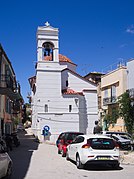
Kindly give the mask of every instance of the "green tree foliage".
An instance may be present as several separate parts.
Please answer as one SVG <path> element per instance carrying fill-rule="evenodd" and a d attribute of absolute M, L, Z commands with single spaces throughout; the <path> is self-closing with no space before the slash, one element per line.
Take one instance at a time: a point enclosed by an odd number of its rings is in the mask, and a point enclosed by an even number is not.
<path fill-rule="evenodd" d="M 26 121 L 31 121 L 31 116 L 30 118 L 31 114 L 31 109 L 30 111 L 31 107 L 30 109 L 31 105 L 29 103 L 25 103 L 22 110 L 23 112 L 23 116 L 22 114 L 23 118 L 22 121 L 23 125 Z"/>
<path fill-rule="evenodd" d="M 118 99 L 119 105 L 119 114 L 124 120 L 126 128 L 128 132 L 128 133 L 132 134 L 134 125 L 134 105 L 132 105 L 132 101 L 129 95 L 129 92 L 127 92 L 123 93 Z"/>
<path fill-rule="evenodd" d="M 105 121 L 107 126 L 107 129 L 108 131 L 108 127 L 112 124 L 113 127 L 116 123 L 119 116 L 119 113 L 118 108 L 113 107 L 113 109 L 112 107 L 109 113 L 105 115 L 104 120 Z"/>

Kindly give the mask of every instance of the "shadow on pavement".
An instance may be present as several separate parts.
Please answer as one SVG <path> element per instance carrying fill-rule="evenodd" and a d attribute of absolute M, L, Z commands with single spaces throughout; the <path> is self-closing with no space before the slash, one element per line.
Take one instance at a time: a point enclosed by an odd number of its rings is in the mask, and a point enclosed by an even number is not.
<path fill-rule="evenodd" d="M 124 169 L 120 166 L 117 168 L 116 169 L 111 167 L 110 165 L 101 165 L 97 164 L 99 165 L 95 164 L 97 165 L 85 165 L 83 169 L 83 170 L 96 171 L 105 171 L 116 170 L 114 171 L 118 170 L 122 170 Z M 71 160 L 69 161 L 74 164 L 75 166 L 76 164 L 77 163 Z"/>
<path fill-rule="evenodd" d="M 123 170 L 123 168 L 119 166 L 118 168 L 115 168 L 117 169 L 110 167 L 112 166 L 106 165 L 99 165 L 89 166 L 91 165 L 87 166 L 89 165 L 85 166 L 84 170 L 85 168 L 85 170 L 96 171 L 109 171 L 113 170 L 111 171 L 116 170 L 114 171 L 119 170 Z"/>
<path fill-rule="evenodd" d="M 30 163 L 32 155 L 35 149 L 36 151 L 38 148 L 39 143 L 35 142 L 35 138 L 31 135 L 27 135 L 27 133 L 26 131 L 22 131 L 18 133 L 18 135 L 20 142 L 20 146 L 18 147 L 13 147 L 13 150 L 9 152 L 9 154 L 13 162 L 13 170 L 11 179 L 24 179 L 27 173 Z"/>

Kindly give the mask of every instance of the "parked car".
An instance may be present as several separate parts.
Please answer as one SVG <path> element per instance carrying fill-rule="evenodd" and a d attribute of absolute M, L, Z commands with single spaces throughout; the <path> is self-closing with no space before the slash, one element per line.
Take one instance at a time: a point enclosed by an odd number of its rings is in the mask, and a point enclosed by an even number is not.
<path fill-rule="evenodd" d="M 83 135 L 83 133 L 79 132 L 64 132 L 60 134 L 56 142 L 56 144 L 58 148 L 58 154 L 62 154 L 62 157 L 65 157 L 66 155 L 66 149 L 69 144 L 73 141 L 75 137 L 79 135 Z"/>
<path fill-rule="evenodd" d="M 124 139 L 130 140 L 131 146 L 131 150 L 134 150 L 134 139 L 131 137 L 127 135 L 119 135 Z"/>
<path fill-rule="evenodd" d="M 118 144 L 120 148 L 120 149 L 127 150 L 131 150 L 132 148 L 131 140 L 130 139 L 126 139 L 122 136 L 118 134 L 118 135 L 113 134 L 112 136 L 111 134 L 111 139 L 112 137 L 115 141 L 116 139 L 116 141 Z"/>
<path fill-rule="evenodd" d="M 112 137 L 115 141 L 116 140 L 120 148 L 120 149 L 127 150 L 133 150 L 134 146 L 134 140 L 133 142 L 132 137 L 129 133 L 125 132 L 118 132 L 106 131 L 102 131 L 102 134 Z"/>
<path fill-rule="evenodd" d="M 128 133 L 126 132 L 112 131 L 102 131 L 101 134 L 105 134 L 114 135 L 112 134 L 118 135 L 127 136 L 131 138 L 133 137 Z"/>
<path fill-rule="evenodd" d="M 6 149 L 3 145 L 3 142 L 0 142 L 0 178 L 6 177 L 4 178 L 10 178 L 12 171 L 12 161 L 8 154 Z"/>
<path fill-rule="evenodd" d="M 119 162 L 120 157 L 119 148 L 118 144 L 111 138 L 107 136 L 96 134 L 95 135 L 91 134 L 92 135 L 80 135 L 75 138 L 72 143 L 67 146 L 67 148 L 66 159 L 69 160 L 70 159 L 76 162 L 76 165 L 78 169 L 80 169 L 84 167 L 84 165 L 89 164 L 104 164 L 104 165 L 108 164 L 114 168 L 118 168 L 120 163 Z"/>

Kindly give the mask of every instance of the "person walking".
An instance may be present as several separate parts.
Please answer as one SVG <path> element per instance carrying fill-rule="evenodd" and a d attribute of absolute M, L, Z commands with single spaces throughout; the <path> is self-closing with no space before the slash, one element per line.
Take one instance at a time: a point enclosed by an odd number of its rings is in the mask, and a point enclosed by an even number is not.
<path fill-rule="evenodd" d="M 99 126 L 98 121 L 95 121 L 95 126 L 93 130 L 93 134 L 100 134 L 102 130 L 102 128 L 103 127 Z"/>

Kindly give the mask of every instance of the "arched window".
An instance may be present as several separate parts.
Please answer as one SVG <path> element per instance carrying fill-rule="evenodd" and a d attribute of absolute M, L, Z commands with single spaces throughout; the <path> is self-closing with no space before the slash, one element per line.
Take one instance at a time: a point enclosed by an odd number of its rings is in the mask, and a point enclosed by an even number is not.
<path fill-rule="evenodd" d="M 43 48 L 43 59 L 47 61 L 53 61 L 53 55 L 54 45 L 50 42 L 45 42 L 45 44 L 44 42 L 42 46 Z"/>

